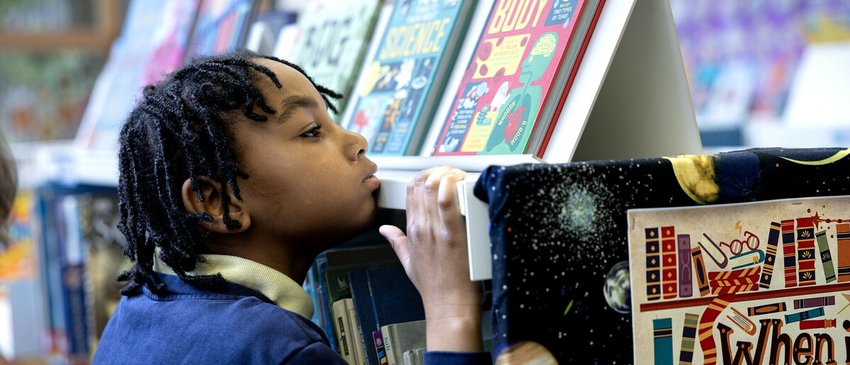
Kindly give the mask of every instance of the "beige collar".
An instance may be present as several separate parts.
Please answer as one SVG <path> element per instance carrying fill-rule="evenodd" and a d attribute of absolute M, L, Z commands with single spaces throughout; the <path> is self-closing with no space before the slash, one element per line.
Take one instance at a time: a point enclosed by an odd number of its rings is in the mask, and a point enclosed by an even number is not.
<path fill-rule="evenodd" d="M 197 264 L 195 270 L 186 273 L 192 275 L 213 275 L 219 272 L 226 281 L 260 292 L 280 307 L 298 314 L 309 319 L 313 313 L 313 305 L 312 300 L 303 287 L 284 274 L 272 268 L 244 258 L 234 256 L 209 254 L 211 255 L 201 255 L 204 261 Z M 159 258 L 159 249 L 155 255 L 154 271 L 174 275 L 174 271 Z"/>

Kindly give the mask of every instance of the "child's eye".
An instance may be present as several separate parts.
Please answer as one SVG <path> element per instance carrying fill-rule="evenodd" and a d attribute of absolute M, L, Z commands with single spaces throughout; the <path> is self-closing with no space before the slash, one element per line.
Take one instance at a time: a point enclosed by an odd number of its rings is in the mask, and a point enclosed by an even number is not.
<path fill-rule="evenodd" d="M 321 133 L 320 128 L 321 130 L 321 125 L 315 125 L 314 127 L 300 135 L 303 137 L 311 138 L 315 138 L 319 137 Z"/>

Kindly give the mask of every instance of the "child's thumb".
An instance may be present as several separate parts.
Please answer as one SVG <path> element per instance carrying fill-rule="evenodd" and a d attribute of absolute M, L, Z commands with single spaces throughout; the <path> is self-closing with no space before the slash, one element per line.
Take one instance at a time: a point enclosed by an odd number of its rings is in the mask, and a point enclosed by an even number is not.
<path fill-rule="evenodd" d="M 383 225 L 379 227 L 379 233 L 388 240 L 401 262 L 406 262 L 408 257 L 408 239 L 402 230 L 395 226 L 389 225 Z"/>

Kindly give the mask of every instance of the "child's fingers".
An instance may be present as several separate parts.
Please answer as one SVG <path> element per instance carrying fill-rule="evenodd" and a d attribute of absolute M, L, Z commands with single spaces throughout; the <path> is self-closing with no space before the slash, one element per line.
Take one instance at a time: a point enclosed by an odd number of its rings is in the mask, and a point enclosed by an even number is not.
<path fill-rule="evenodd" d="M 450 232 L 454 232 L 465 229 L 461 216 L 457 194 L 457 185 L 458 181 L 462 180 L 464 176 L 457 174 L 451 173 L 443 176 L 439 187 L 438 198 L 437 197 L 438 212 L 440 219 Z"/>
<path fill-rule="evenodd" d="M 379 229 L 380 234 L 388 240 L 395 252 L 401 262 L 404 263 L 408 261 L 409 254 L 408 239 L 402 230 L 395 226 L 389 225 L 381 225 Z"/>

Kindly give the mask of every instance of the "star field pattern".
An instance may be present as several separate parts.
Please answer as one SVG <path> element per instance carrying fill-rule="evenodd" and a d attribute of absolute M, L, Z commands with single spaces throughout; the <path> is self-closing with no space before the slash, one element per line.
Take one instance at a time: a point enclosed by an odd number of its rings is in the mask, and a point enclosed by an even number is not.
<path fill-rule="evenodd" d="M 626 210 L 634 208 L 674 207 L 759 201 L 776 199 L 850 194 L 850 149 L 778 149 L 755 149 L 708 155 L 548 164 L 530 164 L 507 167 L 491 166 L 483 172 L 475 187 L 475 196 L 489 204 L 490 230 L 493 258 L 492 296 L 495 353 L 522 341 L 537 342 L 549 350 L 561 364 L 629 364 L 633 362 L 631 315 L 627 281 L 622 269 L 628 259 Z M 698 173 L 693 173 L 692 165 L 675 162 L 698 160 Z M 609 273 L 618 277 L 606 280 Z"/>

